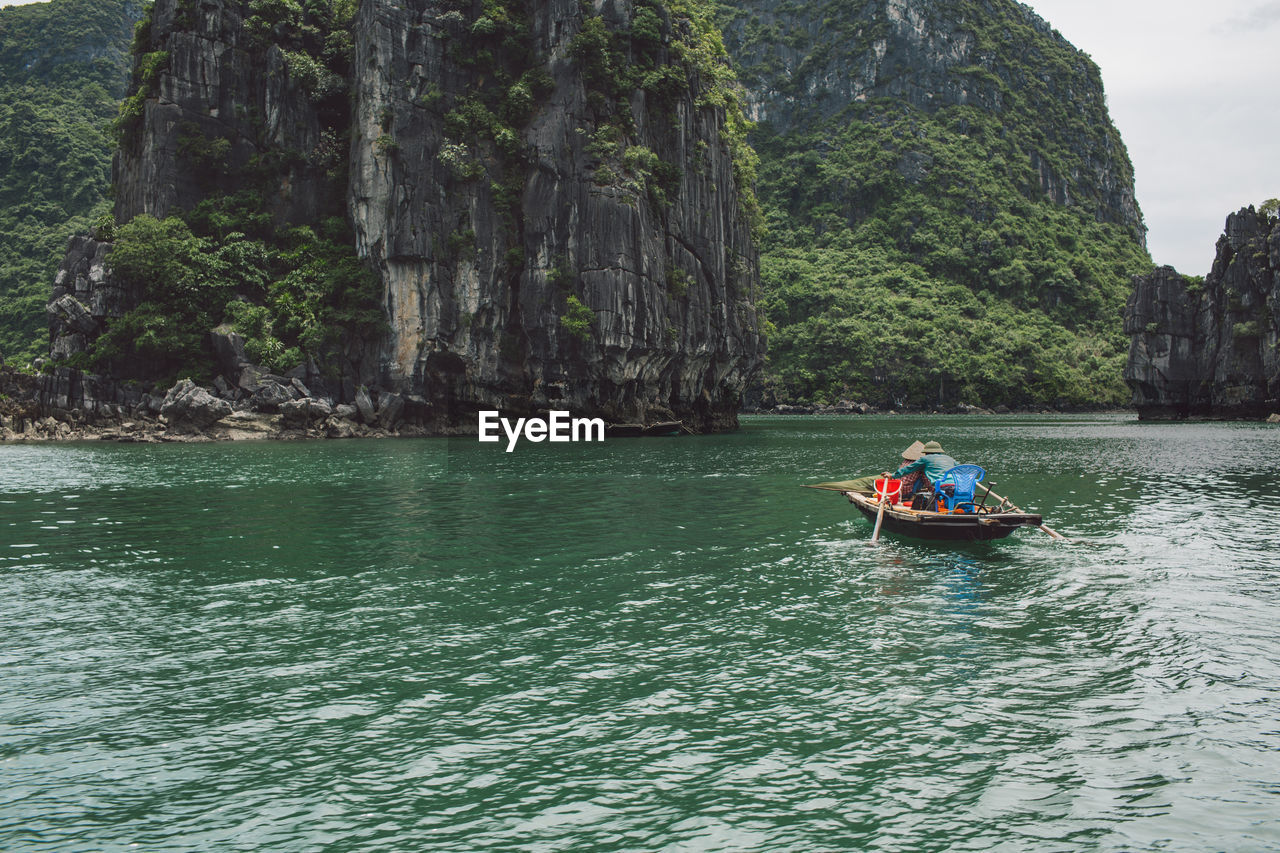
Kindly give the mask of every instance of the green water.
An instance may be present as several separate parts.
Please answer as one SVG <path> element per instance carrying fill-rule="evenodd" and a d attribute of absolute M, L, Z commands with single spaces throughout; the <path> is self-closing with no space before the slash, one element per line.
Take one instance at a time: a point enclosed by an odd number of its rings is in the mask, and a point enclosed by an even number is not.
<path fill-rule="evenodd" d="M 1259 425 L 1147 425 L 1118 417 L 748 419 L 735 435 L 520 446 L 513 454 L 469 439 L 155 446 L 99 445 L 0 446 L 0 845 L 5 851 L 940 850 L 1260 850 L 1280 848 L 1280 709 L 1279 430 Z M 985 464 L 997 489 L 1077 541 L 1061 544 L 1030 528 L 1000 543 L 955 547 L 891 538 L 870 548 L 870 528 L 841 497 L 797 485 L 882 470 L 914 438 L 940 440 L 953 457 Z"/>

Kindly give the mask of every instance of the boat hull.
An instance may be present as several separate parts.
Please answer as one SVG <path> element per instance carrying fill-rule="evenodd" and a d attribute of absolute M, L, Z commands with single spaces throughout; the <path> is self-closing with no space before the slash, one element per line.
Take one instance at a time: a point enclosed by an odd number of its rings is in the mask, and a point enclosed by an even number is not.
<path fill-rule="evenodd" d="M 1002 539 L 1023 526 L 1038 527 L 1043 523 L 1039 514 L 1017 512 L 947 513 L 914 510 L 898 505 L 886 506 L 881 529 L 896 535 L 935 541 L 978 542 Z M 851 501 L 867 519 L 875 523 L 880 505 L 872 498 L 856 493 L 846 493 Z"/>
<path fill-rule="evenodd" d="M 606 424 L 606 436 L 610 438 L 637 437 L 668 437 L 681 435 L 687 431 L 682 422 L 678 421 L 647 424 L 632 423 L 626 424 L 620 424 L 614 423 Z"/>

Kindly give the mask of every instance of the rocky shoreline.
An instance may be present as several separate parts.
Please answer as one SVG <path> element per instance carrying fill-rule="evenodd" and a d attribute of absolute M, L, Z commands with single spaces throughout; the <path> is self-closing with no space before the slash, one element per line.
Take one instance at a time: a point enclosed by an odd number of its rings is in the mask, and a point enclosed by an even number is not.
<path fill-rule="evenodd" d="M 987 408 L 961 403 L 943 407 L 899 407 L 884 408 L 865 403 L 841 402 L 830 405 L 779 404 L 769 407 L 747 407 L 742 414 L 780 415 L 945 415 L 1084 414 L 1133 413 L 1133 408 L 1095 407 L 1074 407 L 1056 408 L 1041 406 L 1029 408 L 1012 408 L 1003 405 Z"/>
<path fill-rule="evenodd" d="M 58 371 L 42 375 L 25 374 L 0 365 L 0 443 L 34 443 L 56 441 L 113 441 L 123 443 L 189 443 L 256 440 L 301 440 L 416 437 L 466 432 L 458 427 L 442 430 L 440 423 L 425 417 L 420 401 L 379 389 L 358 388 L 354 404 L 334 403 L 330 397 L 313 394 L 301 379 L 260 374 L 254 377 L 254 393 L 238 389 L 200 386 L 186 378 L 163 393 L 134 393 L 131 404 L 103 404 L 92 407 L 57 407 L 57 388 L 66 386 L 69 377 Z M 747 407 L 742 414 L 803 416 L 810 415 L 856 416 L 884 415 L 1132 414 L 1134 409 L 1055 409 L 1042 407 L 1014 410 L 1002 406 L 991 409 L 963 404 L 942 408 L 883 408 L 861 402 L 842 401 L 832 405 L 777 404 L 770 407 Z M 1280 414 L 1272 414 L 1266 422 L 1280 425 Z M 82 375 L 76 381 L 92 384 L 94 377 Z"/>
<path fill-rule="evenodd" d="M 1012 409 L 1006 406 L 998 406 L 992 409 L 961 404 L 943 408 L 921 408 L 885 409 L 863 404 L 856 404 L 852 406 L 836 405 L 802 405 L 780 404 L 770 408 L 746 408 L 741 414 L 778 415 L 997 415 L 1023 415 L 1122 414 L 1133 415 L 1139 413 L 1135 407 L 1073 407 L 1051 408 L 1041 407 Z M 1252 421 L 1280 425 L 1280 412 L 1270 414 L 1265 418 L 1247 418 L 1223 415 L 1194 415 L 1179 419 L 1190 422 L 1237 421 Z"/>
<path fill-rule="evenodd" d="M 268 375 L 256 376 L 256 391 L 251 395 L 239 389 L 227 389 L 229 400 L 215 387 L 202 387 L 185 378 L 162 394 L 135 392 L 119 396 L 124 402 L 101 402 L 91 407 L 59 406 L 58 388 L 65 390 L 69 381 L 92 385 L 96 378 L 89 375 L 69 376 L 62 371 L 41 375 L 25 374 L 0 366 L 0 443 L 97 440 L 139 443 L 406 437 L 437 433 L 426 424 L 405 418 L 407 409 L 412 416 L 412 403 L 398 393 L 358 388 L 355 404 L 335 404 L 329 397 L 314 395 L 301 380 Z"/>
<path fill-rule="evenodd" d="M 391 430 L 372 428 L 352 422 L 333 421 L 310 428 L 287 428 L 278 416 L 255 413 L 236 413 L 224 421 L 199 431 L 173 430 L 162 420 L 124 420 L 117 424 L 97 424 L 79 423 L 72 419 L 62 420 L 49 416 L 27 422 L 20 433 L 0 425 L 0 443 L 33 443 L 55 441 L 114 441 L 122 443 L 190 443 L 250 440 L 309 440 L 335 438 L 377 438 L 423 436 L 430 434 L 424 429 L 410 425 Z"/>

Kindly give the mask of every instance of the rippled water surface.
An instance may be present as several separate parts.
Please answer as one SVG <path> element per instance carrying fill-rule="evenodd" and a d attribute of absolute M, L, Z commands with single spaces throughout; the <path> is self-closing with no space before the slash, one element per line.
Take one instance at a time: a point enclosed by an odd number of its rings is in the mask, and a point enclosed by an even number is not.
<path fill-rule="evenodd" d="M 22 850 L 989 850 L 1263 850 L 1280 848 L 1280 492 L 1276 483 L 1280 430 L 1259 425 L 1148 425 L 1114 417 L 748 419 L 735 435 L 520 446 L 513 454 L 468 439 L 160 446 L 0 445 L 0 850 Z M 869 547 L 871 529 L 839 495 L 802 489 L 798 484 L 879 471 L 912 439 L 938 438 L 954 457 L 985 464 L 997 489 L 1073 539 L 1063 545 L 1029 528 L 998 544 L 956 547 L 893 538 Z"/>

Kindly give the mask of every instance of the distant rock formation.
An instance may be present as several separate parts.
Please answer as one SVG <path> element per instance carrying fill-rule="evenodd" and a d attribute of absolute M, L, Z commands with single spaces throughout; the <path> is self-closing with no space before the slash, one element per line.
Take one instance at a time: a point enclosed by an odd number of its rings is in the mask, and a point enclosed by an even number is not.
<path fill-rule="evenodd" d="M 1186 278 L 1167 265 L 1135 279 L 1125 316 L 1125 330 L 1132 338 L 1125 376 L 1141 419 L 1262 419 L 1280 409 L 1280 220 L 1249 208 L 1230 215 L 1217 245 L 1217 254 L 1211 273 L 1201 282 Z"/>

